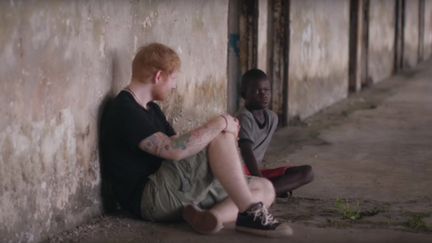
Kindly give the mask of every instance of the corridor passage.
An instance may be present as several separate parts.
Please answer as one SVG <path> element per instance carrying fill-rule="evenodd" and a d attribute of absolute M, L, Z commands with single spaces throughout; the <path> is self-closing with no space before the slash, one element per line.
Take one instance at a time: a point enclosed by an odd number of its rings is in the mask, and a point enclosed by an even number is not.
<path fill-rule="evenodd" d="M 310 184 L 295 192 L 293 198 L 277 200 L 276 204 L 272 209 L 276 215 L 291 223 L 295 232 L 291 239 L 278 239 L 271 242 L 431 242 L 432 236 L 432 62 L 428 61 L 411 70 L 403 72 L 368 89 L 356 94 L 302 122 L 295 123 L 278 131 L 273 141 L 270 153 L 267 157 L 269 167 L 284 164 L 312 164 L 315 174 L 315 180 Z M 101 217 L 70 231 L 51 238 L 50 242 L 205 242 L 262 242 L 266 239 L 236 233 L 229 227 L 217 235 L 205 236 L 194 233 L 186 224 L 176 223 L 165 225 L 149 223 L 129 219 L 120 214 Z"/>

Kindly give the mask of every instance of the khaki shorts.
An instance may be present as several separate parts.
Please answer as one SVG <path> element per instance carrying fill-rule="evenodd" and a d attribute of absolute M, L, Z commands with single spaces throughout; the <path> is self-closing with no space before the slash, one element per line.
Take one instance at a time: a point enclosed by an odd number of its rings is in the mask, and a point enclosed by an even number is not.
<path fill-rule="evenodd" d="M 190 204 L 197 204 L 204 208 L 208 208 L 221 201 L 227 198 L 227 194 L 213 175 L 209 167 L 207 153 L 206 149 L 197 154 L 179 161 L 163 161 L 161 166 L 157 172 L 150 176 L 144 188 L 141 200 L 141 215 L 145 220 L 156 221 L 173 221 L 181 219 L 181 211 L 184 206 Z"/>

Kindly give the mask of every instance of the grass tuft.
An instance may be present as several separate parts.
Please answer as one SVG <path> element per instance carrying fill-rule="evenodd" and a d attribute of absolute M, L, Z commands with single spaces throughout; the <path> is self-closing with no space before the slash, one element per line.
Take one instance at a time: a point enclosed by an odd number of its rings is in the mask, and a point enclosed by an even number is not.
<path fill-rule="evenodd" d="M 408 221 L 404 223 L 405 226 L 409 228 L 417 231 L 421 230 L 424 231 L 428 231 L 429 229 L 423 219 L 426 216 L 424 215 L 417 214 L 412 216 L 411 216 Z"/>
<path fill-rule="evenodd" d="M 362 216 L 360 208 L 359 201 L 358 202 L 357 200 L 355 205 L 351 205 L 348 201 L 348 200 L 341 199 L 337 199 L 336 201 L 336 205 L 335 205 L 337 210 L 341 215 L 343 219 L 348 219 L 353 221 L 358 220 L 362 218 Z"/>

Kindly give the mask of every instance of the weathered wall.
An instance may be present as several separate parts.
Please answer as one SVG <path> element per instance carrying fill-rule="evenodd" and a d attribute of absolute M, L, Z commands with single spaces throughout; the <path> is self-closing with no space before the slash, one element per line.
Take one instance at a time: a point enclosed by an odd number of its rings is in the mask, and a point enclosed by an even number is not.
<path fill-rule="evenodd" d="M 404 67 L 412 67 L 416 65 L 418 61 L 419 32 L 419 0 L 410 0 L 405 2 L 406 6 L 405 11 L 404 39 L 404 50 L 403 57 Z"/>
<path fill-rule="evenodd" d="M 269 2 L 268 0 L 258 0 L 258 31 L 257 54 L 257 67 L 267 73 L 268 55 L 268 24 L 269 14 L 268 10 Z"/>
<path fill-rule="evenodd" d="M 374 83 L 375 82 L 380 81 L 392 75 L 394 66 L 395 23 L 396 19 L 395 12 L 395 0 L 376 0 L 370 1 L 369 24 L 369 38 L 368 61 L 368 75 Z"/>
<path fill-rule="evenodd" d="M 349 18 L 349 1 L 345 0 L 334 0 L 318 1 L 308 0 L 304 1 L 298 0 L 292 0 L 290 10 L 290 29 L 289 70 L 288 97 L 288 113 L 289 117 L 297 117 L 304 118 L 333 103 L 346 97 L 348 88 L 348 56 Z"/>
<path fill-rule="evenodd" d="M 174 1 L 65 1 L 0 1 L 0 104 L 0 176 L 0 234 L 2 242 L 36 242 L 53 233 L 70 228 L 101 212 L 99 165 L 97 147 L 97 120 L 99 108 L 104 97 L 118 92 L 129 80 L 131 59 L 137 47 L 145 43 L 156 41 L 168 44 L 178 51 L 183 61 L 182 72 L 178 79 L 178 89 L 166 110 L 178 129 L 183 130 L 226 108 L 227 15 L 228 1 L 207 1 L 195 0 L 183 1 L 181 5 Z M 203 114 L 195 120 L 197 113 Z"/>
<path fill-rule="evenodd" d="M 168 1 L 150 1 L 142 3 L 137 10 L 141 17 L 136 22 L 136 27 L 147 21 L 152 22 L 151 26 L 143 31 L 136 30 L 138 40 L 157 41 L 165 43 L 176 48 L 182 59 L 182 72 L 177 81 L 177 90 L 170 100 L 163 106 L 174 126 L 180 132 L 191 128 L 205 121 L 216 114 L 226 111 L 227 107 L 227 64 L 228 0 L 216 1 L 186 0 L 181 3 L 175 0 Z M 154 20 L 150 19 L 152 14 L 158 13 Z"/>
<path fill-rule="evenodd" d="M 234 113 L 238 110 L 238 106 L 240 99 L 239 94 L 239 85 L 241 76 L 240 67 L 240 32 L 239 23 L 240 17 L 241 5 L 239 0 L 229 0 L 228 25 L 228 71 L 227 69 L 228 75 L 227 93 L 228 99 L 228 112 L 235 114 Z"/>
<path fill-rule="evenodd" d="M 432 55 L 432 0 L 426 0 L 425 3 L 425 22 L 424 41 L 424 58 L 427 59 L 431 57 Z"/>

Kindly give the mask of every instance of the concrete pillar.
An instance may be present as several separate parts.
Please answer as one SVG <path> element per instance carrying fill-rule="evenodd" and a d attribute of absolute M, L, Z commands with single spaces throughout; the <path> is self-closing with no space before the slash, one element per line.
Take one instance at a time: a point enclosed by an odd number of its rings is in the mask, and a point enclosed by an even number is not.
<path fill-rule="evenodd" d="M 269 4 L 269 0 L 258 0 L 258 30 L 257 53 L 257 67 L 265 72 L 267 72 L 268 68 L 268 40 L 269 42 L 268 34 L 268 30 L 269 12 L 268 8 Z"/>

